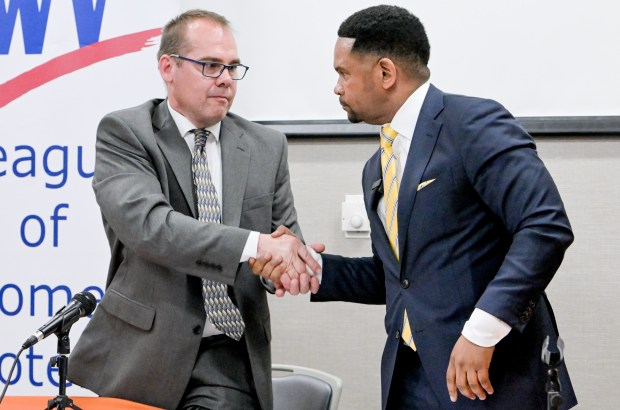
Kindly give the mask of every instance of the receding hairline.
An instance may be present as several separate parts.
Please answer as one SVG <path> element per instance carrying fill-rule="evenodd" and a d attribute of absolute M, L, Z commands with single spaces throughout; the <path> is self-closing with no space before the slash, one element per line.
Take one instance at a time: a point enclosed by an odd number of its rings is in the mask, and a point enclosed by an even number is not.
<path fill-rule="evenodd" d="M 187 45 L 186 33 L 190 24 L 195 21 L 207 21 L 212 22 L 232 32 L 231 24 L 227 18 L 217 13 L 201 9 L 193 9 L 184 12 L 167 22 L 162 29 L 162 33 L 160 45 L 157 55 L 158 60 L 165 54 L 170 54 L 175 52 L 179 52 Z"/>

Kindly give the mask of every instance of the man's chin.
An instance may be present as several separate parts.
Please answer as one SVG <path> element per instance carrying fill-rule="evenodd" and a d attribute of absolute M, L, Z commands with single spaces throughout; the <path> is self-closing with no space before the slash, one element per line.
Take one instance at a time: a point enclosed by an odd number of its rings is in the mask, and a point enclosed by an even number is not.
<path fill-rule="evenodd" d="M 348 112 L 347 112 L 347 114 L 348 120 L 352 123 L 359 123 L 363 121 L 354 113 Z"/>

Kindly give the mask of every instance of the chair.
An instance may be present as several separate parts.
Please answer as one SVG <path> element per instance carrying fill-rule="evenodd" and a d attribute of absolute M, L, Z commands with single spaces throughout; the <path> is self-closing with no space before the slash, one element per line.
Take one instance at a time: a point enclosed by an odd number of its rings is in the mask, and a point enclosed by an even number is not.
<path fill-rule="evenodd" d="M 339 377 L 314 369 L 294 365 L 276 364 L 272 364 L 272 371 L 273 392 L 274 400 L 274 410 L 336 410 L 338 407 L 342 386 L 342 381 Z"/>

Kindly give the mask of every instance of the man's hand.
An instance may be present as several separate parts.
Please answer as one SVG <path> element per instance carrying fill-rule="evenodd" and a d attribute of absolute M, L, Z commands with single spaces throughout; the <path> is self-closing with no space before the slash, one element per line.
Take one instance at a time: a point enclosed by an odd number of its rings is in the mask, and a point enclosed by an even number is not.
<path fill-rule="evenodd" d="M 493 394 L 494 391 L 489 378 L 489 369 L 495 346 L 487 347 L 481 347 L 471 342 L 461 335 L 457 341 L 452 351 L 446 376 L 448 391 L 452 402 L 456 402 L 457 398 L 457 389 L 464 396 L 474 400 L 476 397 L 482 400 L 486 399 L 487 394 Z"/>
<path fill-rule="evenodd" d="M 297 247 L 298 253 L 298 257 L 303 261 L 304 265 L 302 268 L 295 260 L 292 264 L 280 255 L 272 255 L 270 251 L 261 255 L 259 251 L 258 260 L 250 259 L 249 264 L 254 274 L 259 275 L 272 281 L 276 287 L 276 296 L 283 297 L 286 291 L 293 295 L 304 294 L 310 291 L 315 294 L 318 290 L 320 280 L 314 275 L 320 273 L 320 267 L 308 249 L 298 241 L 295 235 L 286 227 L 280 226 L 271 234 L 271 238 L 277 239 L 286 236 L 295 238 L 303 248 Z M 323 252 L 325 248 L 323 244 L 312 244 L 312 249 L 317 252 Z"/>
<path fill-rule="evenodd" d="M 284 265 L 284 272 L 293 278 L 298 278 L 299 275 L 306 272 L 306 264 L 311 265 L 311 268 L 319 269 L 318 263 L 311 257 L 304 244 L 294 236 L 284 235 L 277 237 L 273 237 L 262 233 L 259 237 L 257 257 L 262 258 L 269 254 L 274 258 L 281 258 Z M 277 271 L 273 271 L 268 275 L 263 274 L 262 276 L 278 285 L 280 278 Z"/>

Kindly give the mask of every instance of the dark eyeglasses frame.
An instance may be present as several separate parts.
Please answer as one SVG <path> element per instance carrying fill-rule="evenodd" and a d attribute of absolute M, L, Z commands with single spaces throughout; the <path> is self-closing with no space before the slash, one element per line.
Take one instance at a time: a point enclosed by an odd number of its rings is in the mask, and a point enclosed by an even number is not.
<path fill-rule="evenodd" d="M 202 66 L 201 72 L 203 76 L 210 78 L 219 78 L 223 74 L 224 70 L 228 69 L 230 77 L 235 81 L 243 79 L 247 73 L 250 67 L 246 66 L 242 64 L 235 64 L 229 65 L 218 62 L 204 61 L 197 60 L 177 54 L 170 54 L 170 57 L 176 58 L 188 61 Z M 218 75 L 208 75 L 204 73 L 204 69 L 207 64 L 216 65 L 222 66 Z M 243 75 L 239 78 L 233 78 L 229 69 L 243 67 L 244 69 Z"/>

